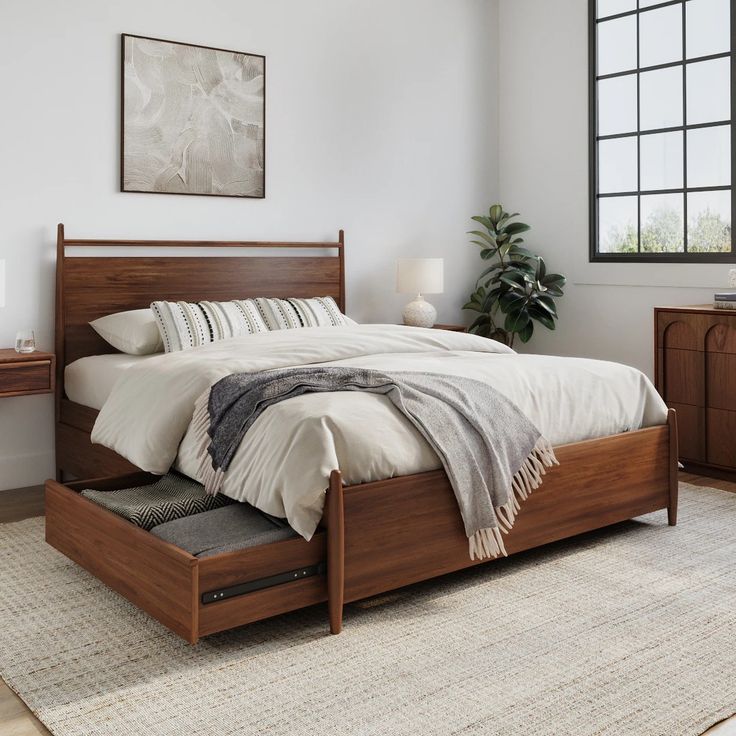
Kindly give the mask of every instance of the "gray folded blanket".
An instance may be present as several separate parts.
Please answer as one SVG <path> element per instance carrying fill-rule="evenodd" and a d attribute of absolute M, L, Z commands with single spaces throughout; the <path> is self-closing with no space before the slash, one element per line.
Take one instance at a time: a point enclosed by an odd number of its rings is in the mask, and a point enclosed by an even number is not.
<path fill-rule="evenodd" d="M 207 430 L 211 441 L 200 459 L 200 476 L 208 492 L 215 494 L 220 490 L 223 477 L 244 436 L 262 412 L 275 403 L 309 392 L 364 391 L 386 395 L 420 432 L 440 457 L 455 494 L 468 538 L 471 560 L 506 554 L 501 533 L 510 530 L 520 507 L 519 502 L 541 484 L 545 468 L 557 463 L 552 447 L 517 406 L 489 385 L 470 379 L 430 373 L 400 372 L 385 373 L 373 370 L 318 366 L 230 375 L 217 383 L 197 401 L 193 420 L 194 430 Z"/>
<path fill-rule="evenodd" d="M 201 484 L 185 476 L 175 473 L 168 473 L 151 484 L 110 491 L 103 491 L 87 489 L 81 491 L 81 495 L 123 517 L 145 530 L 149 530 L 156 526 L 175 519 L 200 513 L 237 502 L 223 495 L 214 496 L 207 494 Z"/>
<path fill-rule="evenodd" d="M 152 534 L 198 557 L 208 557 L 214 555 L 272 543 L 299 536 L 285 521 L 263 513 L 246 503 L 232 503 L 226 506 L 192 516 L 188 516 L 164 523 L 151 529 Z"/>

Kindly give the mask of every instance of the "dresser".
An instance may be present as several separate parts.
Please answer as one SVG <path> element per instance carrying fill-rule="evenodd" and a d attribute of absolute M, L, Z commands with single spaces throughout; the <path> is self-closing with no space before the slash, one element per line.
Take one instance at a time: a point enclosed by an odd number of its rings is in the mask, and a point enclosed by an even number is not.
<path fill-rule="evenodd" d="M 693 470 L 712 475 L 736 474 L 736 311 L 716 309 L 708 304 L 704 306 L 655 307 L 655 384 L 668 406 L 677 410 L 680 459 Z"/>

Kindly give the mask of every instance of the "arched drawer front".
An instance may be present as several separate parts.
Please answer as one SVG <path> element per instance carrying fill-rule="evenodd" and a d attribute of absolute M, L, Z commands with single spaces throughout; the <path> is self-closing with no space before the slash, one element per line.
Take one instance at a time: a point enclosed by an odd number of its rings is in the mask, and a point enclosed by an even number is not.
<path fill-rule="evenodd" d="M 705 324 L 701 322 L 699 315 L 669 313 L 659 315 L 660 362 L 661 370 L 657 380 L 658 387 L 667 404 L 682 404 L 697 407 L 705 407 L 704 374 L 704 344 Z"/>
<path fill-rule="evenodd" d="M 664 315 L 660 314 L 660 345 L 666 349 L 678 349 L 696 351 L 704 349 L 703 338 L 706 325 L 700 323 L 699 315 L 681 314 L 670 314 Z"/>
<path fill-rule="evenodd" d="M 720 353 L 724 353 L 736 355 L 736 317 L 731 318 L 722 318 L 708 328 L 705 337 L 704 348 L 707 352 Z"/>

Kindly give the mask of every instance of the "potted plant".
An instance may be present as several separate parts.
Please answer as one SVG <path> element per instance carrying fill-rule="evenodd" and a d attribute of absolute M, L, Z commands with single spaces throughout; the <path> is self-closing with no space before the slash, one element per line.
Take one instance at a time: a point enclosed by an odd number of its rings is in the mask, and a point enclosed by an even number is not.
<path fill-rule="evenodd" d="M 522 342 L 529 342 L 534 331 L 534 323 L 538 322 L 553 331 L 557 317 L 555 298 L 562 296 L 566 278 L 557 273 L 548 273 L 543 259 L 522 246 L 524 240 L 519 236 L 532 228 L 522 222 L 513 221 L 520 213 L 506 213 L 500 204 L 494 204 L 485 215 L 476 215 L 472 219 L 484 226 L 485 230 L 472 230 L 468 233 L 476 237 L 471 242 L 480 247 L 480 258 L 490 262 L 475 284 L 475 290 L 464 308 L 479 313 L 467 331 L 497 340 L 512 348 L 517 334 Z"/>

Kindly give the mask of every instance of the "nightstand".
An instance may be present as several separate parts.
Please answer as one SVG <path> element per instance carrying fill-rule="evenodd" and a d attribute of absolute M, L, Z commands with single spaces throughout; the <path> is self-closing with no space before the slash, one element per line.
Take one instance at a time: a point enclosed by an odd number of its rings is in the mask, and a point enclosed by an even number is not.
<path fill-rule="evenodd" d="M 440 329 L 455 332 L 466 332 L 468 328 L 462 325 L 452 324 L 438 324 L 433 325 L 432 329 Z M 412 326 L 410 325 L 406 325 L 402 323 L 398 323 L 404 326 Z"/>
<path fill-rule="evenodd" d="M 440 329 L 455 332 L 467 332 L 467 327 L 463 325 L 449 324 L 435 324 L 432 329 Z"/>
<path fill-rule="evenodd" d="M 12 349 L 0 349 L 0 398 L 5 397 L 50 393 L 54 391 L 55 373 L 55 354 L 38 351 L 31 353 L 19 353 Z"/>

